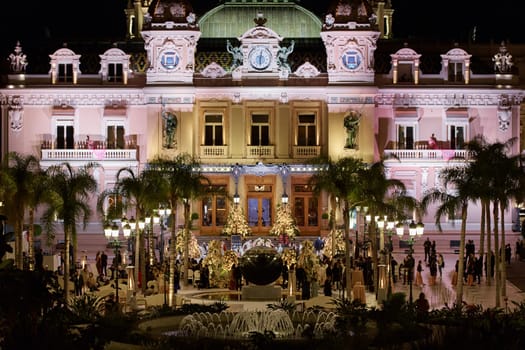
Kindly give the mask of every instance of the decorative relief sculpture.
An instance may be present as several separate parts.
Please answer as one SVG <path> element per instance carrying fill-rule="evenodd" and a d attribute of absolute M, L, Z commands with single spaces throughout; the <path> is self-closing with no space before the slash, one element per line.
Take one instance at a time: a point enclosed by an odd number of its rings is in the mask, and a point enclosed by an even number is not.
<path fill-rule="evenodd" d="M 21 100 L 19 97 L 14 97 L 9 105 L 8 112 L 10 124 L 10 127 L 13 132 L 18 132 L 22 130 L 23 126 L 23 114 L 24 112 Z"/>

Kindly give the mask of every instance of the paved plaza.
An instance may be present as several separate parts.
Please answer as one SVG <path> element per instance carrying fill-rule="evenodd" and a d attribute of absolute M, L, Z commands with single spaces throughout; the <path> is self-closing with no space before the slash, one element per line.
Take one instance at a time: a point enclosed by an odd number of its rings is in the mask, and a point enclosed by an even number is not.
<path fill-rule="evenodd" d="M 430 273 L 428 267 L 424 266 L 423 276 L 424 286 L 420 287 L 412 285 L 413 300 L 417 299 L 420 292 L 424 292 L 432 308 L 441 308 L 447 305 L 452 306 L 456 298 L 456 290 L 452 283 L 452 273 L 459 254 L 449 253 L 444 255 L 445 263 L 441 279 L 438 274 L 436 285 L 431 286 L 428 281 Z M 227 289 L 198 289 L 193 286 L 187 286 L 178 291 L 179 301 L 195 303 L 212 303 L 222 299 L 229 304 L 232 311 L 251 310 L 264 310 L 273 301 L 243 301 L 235 298 L 235 292 Z M 494 282 L 489 287 L 483 276 L 480 285 L 476 283 L 472 286 L 463 285 L 463 299 L 465 303 L 480 305 L 487 308 L 496 306 L 495 293 L 496 288 Z M 502 296 L 500 307 L 511 309 L 515 307 L 513 302 L 520 303 L 524 300 L 524 292 L 507 279 L 506 288 L 507 304 Z M 318 296 L 302 301 L 298 301 L 300 307 L 320 306 L 327 308 L 334 308 L 333 299 L 341 296 L 340 292 L 334 291 L 332 297 L 323 296 L 321 288 Z M 525 262 L 513 259 L 508 269 L 514 279 L 522 277 L 525 281 Z M 147 306 L 162 305 L 165 301 L 165 294 L 161 293 L 139 297 Z M 393 287 L 393 292 L 405 292 L 408 301 L 411 287 L 407 284 L 403 285 L 402 281 L 398 280 Z M 366 291 L 367 306 L 377 306 L 376 293 Z M 109 286 L 103 286 L 98 293 L 104 297 L 115 290 Z M 423 252 L 414 252 L 415 261 L 424 260 Z M 127 287 L 125 284 L 121 284 L 120 296 L 125 296 Z M 404 254 L 393 254 L 397 261 L 402 261 Z"/>

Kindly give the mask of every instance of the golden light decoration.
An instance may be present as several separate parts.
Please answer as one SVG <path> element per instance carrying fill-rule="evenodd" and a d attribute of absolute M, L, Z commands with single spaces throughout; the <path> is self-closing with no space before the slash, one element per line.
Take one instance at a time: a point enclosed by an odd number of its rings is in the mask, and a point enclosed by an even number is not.
<path fill-rule="evenodd" d="M 235 251 L 231 250 L 229 250 L 225 252 L 223 256 L 223 268 L 229 271 L 230 271 L 232 267 L 235 263 L 236 266 L 238 263 L 238 257 Z"/>
<path fill-rule="evenodd" d="M 198 242 L 196 238 L 192 233 L 189 239 L 189 250 L 188 255 L 189 253 L 189 258 L 194 259 L 200 259 L 201 257 L 201 251 Z M 182 229 L 176 232 L 176 250 L 180 252 L 184 250 L 184 229 Z"/>
<path fill-rule="evenodd" d="M 284 249 L 281 255 L 281 258 L 284 264 L 289 268 L 290 268 L 290 266 L 297 263 L 296 251 L 294 249 L 288 248 L 284 248 Z"/>

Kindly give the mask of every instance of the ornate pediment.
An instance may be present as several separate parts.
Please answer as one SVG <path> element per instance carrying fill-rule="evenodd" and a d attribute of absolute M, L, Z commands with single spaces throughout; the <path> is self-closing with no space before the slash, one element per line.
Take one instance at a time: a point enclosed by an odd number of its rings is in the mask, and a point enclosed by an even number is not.
<path fill-rule="evenodd" d="M 257 26 L 252 28 L 247 31 L 241 36 L 237 39 L 240 41 L 261 40 L 275 41 L 280 42 L 283 38 L 276 33 L 276 32 L 269 28 L 262 26 Z"/>
<path fill-rule="evenodd" d="M 202 70 L 201 74 L 205 77 L 214 79 L 216 78 L 225 76 L 227 73 L 225 69 L 221 66 L 215 62 L 212 62 Z"/>

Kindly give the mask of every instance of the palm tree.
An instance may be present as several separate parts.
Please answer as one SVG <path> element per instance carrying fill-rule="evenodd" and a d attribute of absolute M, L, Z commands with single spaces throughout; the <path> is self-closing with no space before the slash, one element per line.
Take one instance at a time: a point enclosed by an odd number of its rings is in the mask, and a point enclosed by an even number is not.
<path fill-rule="evenodd" d="M 183 254 L 183 276 L 188 276 L 189 256 L 189 243 L 191 232 L 191 218 L 190 214 L 191 204 L 191 200 L 199 199 L 210 193 L 210 188 L 215 191 L 210 185 L 210 180 L 203 175 L 200 170 L 200 165 L 196 159 L 187 154 L 183 153 L 172 159 L 164 159 L 160 158 L 153 161 L 149 164 L 151 170 L 159 172 L 162 176 L 165 183 L 162 187 L 166 192 L 166 200 L 169 204 L 171 208 L 173 217 L 176 217 L 176 210 L 179 203 L 183 204 L 183 214 L 184 220 L 183 239 L 184 243 Z M 168 301 L 170 306 L 174 306 L 174 298 L 175 290 L 174 281 L 176 257 L 176 224 L 175 220 L 171 220 L 170 234 L 171 238 L 169 252 L 169 294 Z M 187 278 L 184 278 L 183 284 L 187 286 Z"/>
<path fill-rule="evenodd" d="M 70 250 L 71 242 L 76 242 L 77 224 L 77 220 L 81 219 L 85 228 L 92 214 L 92 210 L 89 204 L 90 196 L 97 191 L 97 182 L 92 174 L 92 170 L 99 165 L 95 163 L 89 163 L 75 170 L 68 162 L 49 167 L 46 172 L 49 177 L 48 188 L 51 192 L 52 200 L 44 211 L 42 219 L 48 233 L 53 236 L 54 234 L 56 217 L 60 218 L 63 222 L 65 245 L 64 270 L 64 297 L 66 301 L 69 299 L 69 288 L 68 288 L 70 268 L 70 258 L 71 254 Z"/>
<path fill-rule="evenodd" d="M 39 171 L 39 163 L 37 158 L 32 155 L 25 156 L 15 152 L 8 153 L 2 168 L 2 186 L 5 192 L 4 196 L 11 199 L 6 202 L 5 210 L 9 221 L 13 223 L 15 235 L 15 263 L 21 270 L 23 267 L 23 237 L 24 221 L 26 210 L 32 202 L 34 189 L 40 177 L 35 176 Z M 32 261 L 32 255 L 28 259 Z M 32 245 L 32 238 L 30 242 Z M 32 254 L 32 247 L 30 250 Z"/>
<path fill-rule="evenodd" d="M 435 222 L 439 231 L 442 231 L 441 220 L 443 216 L 450 217 L 455 216 L 459 210 L 461 213 L 461 221 L 460 242 L 458 264 L 458 271 L 456 295 L 456 306 L 462 306 L 464 265 L 466 224 L 468 211 L 468 205 L 470 201 L 476 198 L 478 185 L 467 166 L 452 166 L 443 169 L 440 176 L 444 190 L 442 190 L 436 187 L 426 192 L 421 202 L 422 207 L 425 211 L 431 203 L 440 203 L 435 213 Z"/>
<path fill-rule="evenodd" d="M 348 240 L 349 234 L 349 213 L 351 208 L 358 204 L 360 200 L 357 195 L 359 183 L 359 173 L 365 166 L 361 159 L 347 157 L 334 161 L 328 158 L 317 158 L 310 161 L 320 166 L 320 170 L 310 178 L 309 183 L 313 186 L 315 195 L 319 195 L 323 191 L 327 193 L 331 199 L 332 203 L 336 202 L 337 197 L 342 205 L 346 250 L 345 259 L 347 290 L 349 291 L 350 280 L 349 276 L 351 269 L 351 263 L 349 257 L 349 244 Z M 330 209 L 331 222 L 335 222 L 335 205 L 332 205 Z M 335 229 L 331 227 L 333 245 L 335 241 Z"/>
<path fill-rule="evenodd" d="M 377 215 L 403 219 L 407 216 L 406 212 L 417 209 L 419 204 L 414 198 L 406 194 L 406 188 L 404 183 L 400 180 L 386 177 L 384 158 L 358 171 L 358 188 L 356 194 L 360 201 L 360 205 L 368 207 L 368 214 L 373 218 Z M 377 231 L 376 222 L 372 220 L 369 225 L 368 230 L 369 238 L 371 242 L 372 252 L 372 260 L 374 268 L 374 284 L 377 288 L 378 278 L 378 273 L 377 268 L 379 260 L 378 251 L 384 247 L 377 247 Z M 384 244 L 384 237 L 380 237 L 380 244 Z M 388 267 L 391 262 L 386 262 Z"/>
<path fill-rule="evenodd" d="M 132 168 L 122 168 L 117 172 L 114 192 L 122 197 L 122 208 L 124 211 L 130 208 L 135 208 L 135 217 L 139 219 L 156 207 L 163 197 L 160 178 L 156 172 L 149 169 L 142 170 L 137 175 Z M 134 276 L 136 281 L 141 285 L 142 292 L 146 291 L 146 262 L 144 244 L 144 234 L 143 230 L 137 229 L 135 232 L 135 250 L 134 254 L 135 266 Z M 100 202 L 103 197 L 99 197 L 99 211 L 101 207 Z"/>
<path fill-rule="evenodd" d="M 44 170 L 39 170 L 33 175 L 31 193 L 30 197 L 28 199 L 28 238 L 29 243 L 28 252 L 29 266 L 30 270 L 34 270 L 34 238 L 36 234 L 35 232 L 37 228 L 39 229 L 42 227 L 34 225 L 34 215 L 39 206 L 44 203 L 49 203 L 50 199 L 47 183 L 48 182 L 48 178 Z"/>
<path fill-rule="evenodd" d="M 508 157 L 508 155 L 517 139 L 513 138 L 505 142 L 488 143 L 483 136 L 479 135 L 467 144 L 467 149 L 471 152 L 473 161 L 469 163 L 470 170 L 478 182 L 478 196 L 482 202 L 483 213 L 487 216 L 487 232 L 490 234 L 490 202 L 493 201 L 494 240 L 496 259 L 496 306 L 500 307 L 500 295 L 505 296 L 506 265 L 500 263 L 504 261 L 505 233 L 504 213 L 510 206 L 509 201 L 514 198 L 520 201 L 523 196 L 524 173 L 522 166 L 522 158 L 520 154 Z M 483 235 L 484 231 L 482 226 L 482 234 L 480 238 L 481 250 L 480 255 L 483 256 Z M 490 252 L 490 235 L 487 239 L 487 251 Z M 487 274 L 487 283 L 490 284 L 490 274 Z M 500 236 L 498 224 L 501 228 L 501 236 Z"/>

